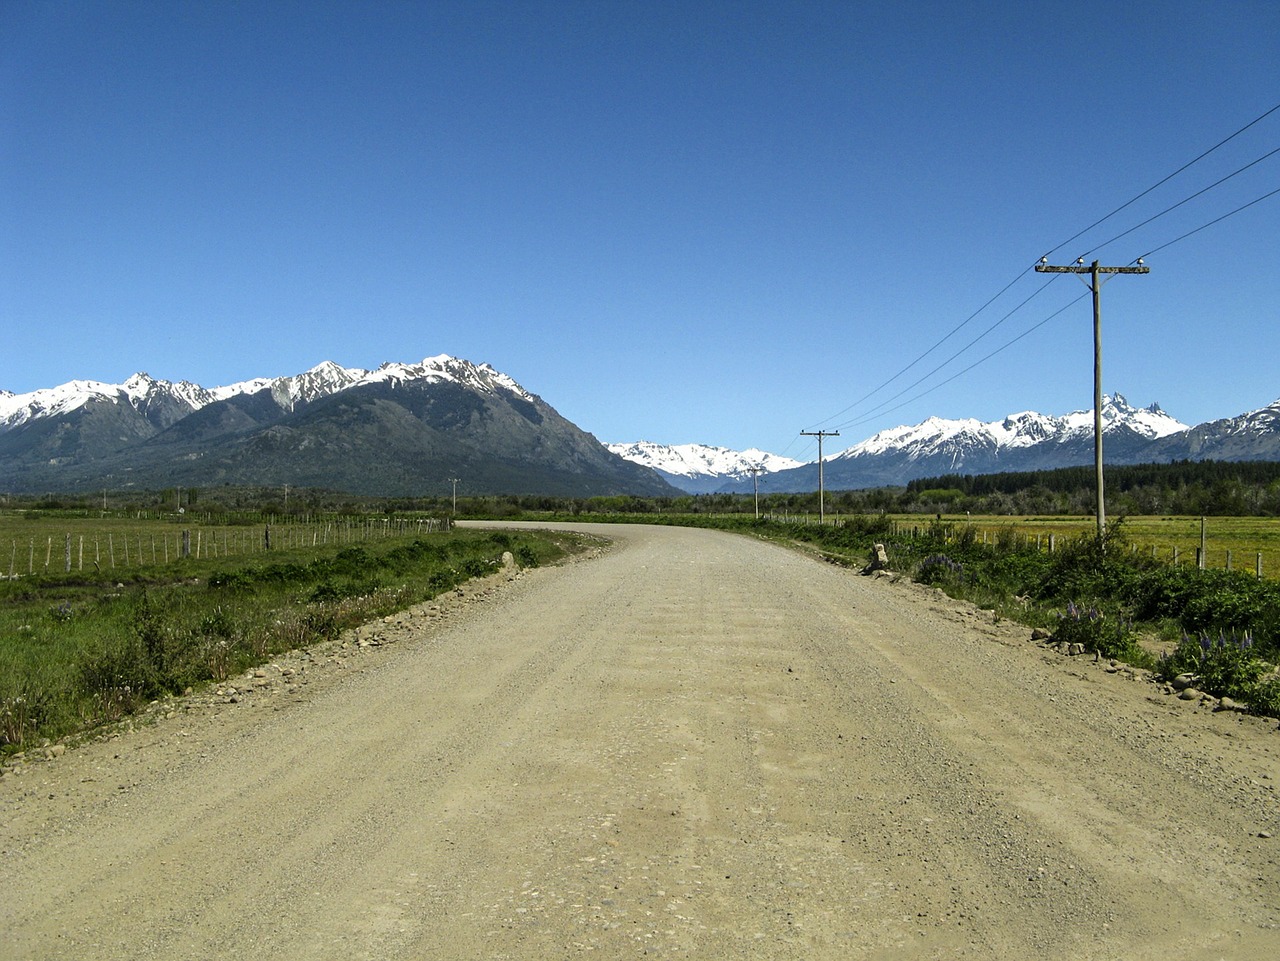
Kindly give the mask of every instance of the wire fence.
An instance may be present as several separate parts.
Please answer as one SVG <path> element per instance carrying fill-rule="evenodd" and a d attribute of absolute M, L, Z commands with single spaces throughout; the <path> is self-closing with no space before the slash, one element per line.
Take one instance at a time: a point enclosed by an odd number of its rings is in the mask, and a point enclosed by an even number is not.
<path fill-rule="evenodd" d="M 201 560 L 237 557 L 281 551 L 350 545 L 395 537 L 418 536 L 451 530 L 451 518 L 378 518 L 342 517 L 329 519 L 271 519 L 251 527 L 244 524 L 182 527 L 175 529 L 172 524 L 144 523 L 137 526 L 123 525 L 104 530 L 101 524 L 85 529 L 11 537 L 7 571 L 8 579 L 48 572 L 105 571 L 176 563 L 189 559 Z"/>

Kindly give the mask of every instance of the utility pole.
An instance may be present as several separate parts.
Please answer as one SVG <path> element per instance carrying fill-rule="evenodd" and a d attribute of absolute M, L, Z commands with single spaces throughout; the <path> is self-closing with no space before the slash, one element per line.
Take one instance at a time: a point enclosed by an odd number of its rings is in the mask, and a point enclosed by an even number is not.
<path fill-rule="evenodd" d="M 824 523 L 825 514 L 824 507 L 824 485 L 822 448 L 824 438 L 828 436 L 840 436 L 838 431 L 831 432 L 819 430 L 815 432 L 801 431 L 801 436 L 814 436 L 818 438 L 819 456 L 818 460 L 819 476 L 819 494 L 820 524 Z"/>
<path fill-rule="evenodd" d="M 757 464 L 746 469 L 753 475 L 754 496 L 755 504 L 755 518 L 759 520 L 758 485 L 758 475 L 765 470 L 762 466 Z"/>
<path fill-rule="evenodd" d="M 1104 496 L 1101 364 L 1102 360 L 1100 295 L 1102 274 L 1145 274 L 1150 272 L 1139 257 L 1136 266 L 1110 267 L 1101 267 L 1096 259 L 1090 266 L 1085 266 L 1081 257 L 1074 266 L 1051 266 L 1043 256 L 1035 268 L 1036 272 L 1090 274 L 1088 285 L 1092 291 L 1094 343 L 1094 410 L 1097 537 L 1100 545 L 1105 545 L 1106 516 Z"/>
<path fill-rule="evenodd" d="M 456 507 L 457 485 L 460 480 L 459 478 L 453 477 L 448 479 L 452 484 L 452 512 L 455 517 L 458 509 Z"/>

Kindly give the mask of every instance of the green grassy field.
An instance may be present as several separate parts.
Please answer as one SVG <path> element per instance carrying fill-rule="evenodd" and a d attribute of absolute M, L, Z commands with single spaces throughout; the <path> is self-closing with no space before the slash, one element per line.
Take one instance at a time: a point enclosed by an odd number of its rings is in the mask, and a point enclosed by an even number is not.
<path fill-rule="evenodd" d="M 319 516 L 253 519 L 231 514 L 153 514 L 134 516 L 103 512 L 36 512 L 0 511 L 0 576 L 26 575 L 68 571 L 125 572 L 185 561 L 213 560 L 264 554 L 273 551 L 345 546 L 407 535 L 415 536 L 441 530 L 444 522 L 433 517 Z"/>
<path fill-rule="evenodd" d="M 1206 568 L 1225 569 L 1229 551 L 1233 570 L 1254 572 L 1261 554 L 1263 578 L 1280 580 L 1280 518 L 1246 517 L 1210 517 L 1205 520 Z M 1130 549 L 1171 564 L 1177 550 L 1178 564 L 1194 565 L 1200 542 L 1201 521 L 1199 517 L 1151 517 L 1108 518 L 1109 524 L 1120 523 L 1124 538 Z M 962 515 L 942 515 L 946 522 L 958 524 L 970 523 L 980 535 L 992 539 L 1010 531 L 1034 541 L 1038 534 L 1043 549 L 1048 550 L 1050 534 L 1058 544 L 1081 535 L 1092 535 L 1096 529 L 1093 517 L 1065 516 L 1061 517 L 973 515 Z M 900 515 L 894 518 L 902 526 L 922 526 L 928 522 L 917 515 Z"/>

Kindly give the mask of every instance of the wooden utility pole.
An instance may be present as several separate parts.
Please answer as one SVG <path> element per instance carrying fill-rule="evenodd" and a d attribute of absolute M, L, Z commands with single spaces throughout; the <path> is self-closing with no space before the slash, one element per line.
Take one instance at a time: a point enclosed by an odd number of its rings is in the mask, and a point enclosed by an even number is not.
<path fill-rule="evenodd" d="M 828 436 L 839 436 L 839 431 L 828 432 L 820 430 L 814 432 L 804 431 L 800 432 L 802 436 L 814 436 L 818 438 L 819 456 L 818 460 L 819 476 L 819 494 L 820 524 L 824 523 L 825 512 L 824 507 L 824 490 L 823 457 L 822 453 L 823 439 Z"/>
<path fill-rule="evenodd" d="M 755 518 L 759 520 L 758 485 L 758 475 L 765 470 L 761 465 L 755 465 L 746 469 L 753 475 L 754 496 L 755 504 Z"/>
<path fill-rule="evenodd" d="M 1094 355 L 1094 408 L 1096 499 L 1096 515 L 1097 535 L 1100 545 L 1105 544 L 1106 517 L 1105 512 L 1103 467 L 1103 446 L 1101 366 L 1102 358 L 1100 294 L 1102 274 L 1145 274 L 1150 272 L 1140 257 L 1136 266 L 1101 267 L 1096 259 L 1090 266 L 1085 266 L 1081 257 L 1074 266 L 1049 266 L 1044 257 L 1035 268 L 1037 272 L 1088 274 L 1093 303 Z"/>
<path fill-rule="evenodd" d="M 452 477 L 447 479 L 452 483 L 452 512 L 455 517 L 457 512 L 456 505 L 456 499 L 457 485 L 461 478 Z"/>

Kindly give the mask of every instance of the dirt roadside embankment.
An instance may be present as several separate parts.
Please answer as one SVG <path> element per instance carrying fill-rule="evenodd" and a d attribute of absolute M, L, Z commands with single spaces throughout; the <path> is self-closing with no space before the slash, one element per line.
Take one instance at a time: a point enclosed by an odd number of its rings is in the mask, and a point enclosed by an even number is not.
<path fill-rule="evenodd" d="M 920 587 L 869 580 L 772 545 L 714 531 L 617 526 L 614 546 L 592 561 L 534 571 L 403 619 L 393 642 L 311 673 L 307 684 L 273 685 L 232 702 L 209 699 L 119 739 L 87 745 L 0 781 L 0 955 L 6 958 L 489 958 L 646 957 L 771 958 L 1268 959 L 1280 956 L 1280 836 L 1280 770 L 1280 737 L 1273 721 L 1203 712 L 1121 676 L 1038 650 L 1019 627 L 999 624 Z"/>

